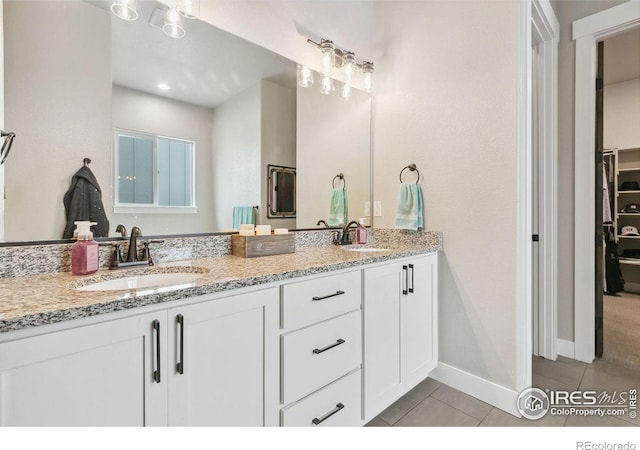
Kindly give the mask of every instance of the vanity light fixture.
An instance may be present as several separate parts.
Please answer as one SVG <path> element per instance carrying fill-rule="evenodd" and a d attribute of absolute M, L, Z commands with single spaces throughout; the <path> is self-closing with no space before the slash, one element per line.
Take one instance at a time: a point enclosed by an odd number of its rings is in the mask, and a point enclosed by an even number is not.
<path fill-rule="evenodd" d="M 328 95 L 336 89 L 332 77 L 338 70 L 342 70 L 342 80 L 345 82 L 340 90 L 341 99 L 349 101 L 358 73 L 362 72 L 362 89 L 368 93 L 371 93 L 373 89 L 373 83 L 374 63 L 366 61 L 358 63 L 353 52 L 348 51 L 337 48 L 334 43 L 330 40 L 322 38 L 319 43 L 307 38 L 307 42 L 319 49 L 322 55 L 321 68 L 322 77 L 320 92 Z M 305 66 L 298 65 L 298 85 L 301 87 L 309 87 L 313 85 L 313 76 L 309 68 Z"/>
<path fill-rule="evenodd" d="M 184 17 L 188 19 L 198 19 L 200 12 L 200 0 L 178 0 L 176 7 L 177 11 Z"/>
<path fill-rule="evenodd" d="M 138 18 L 137 7 L 137 0 L 113 0 L 111 7 L 111 11 L 118 17 L 124 20 L 129 21 L 134 21 Z"/>
<path fill-rule="evenodd" d="M 314 83 L 313 71 L 309 67 L 302 65 L 298 64 L 297 69 L 297 82 L 298 86 L 303 87 L 311 87 Z"/>
<path fill-rule="evenodd" d="M 186 33 L 185 30 L 183 18 L 176 8 L 171 8 L 166 10 L 163 17 L 163 24 L 162 29 L 164 33 L 170 37 L 178 39 L 184 37 Z"/>

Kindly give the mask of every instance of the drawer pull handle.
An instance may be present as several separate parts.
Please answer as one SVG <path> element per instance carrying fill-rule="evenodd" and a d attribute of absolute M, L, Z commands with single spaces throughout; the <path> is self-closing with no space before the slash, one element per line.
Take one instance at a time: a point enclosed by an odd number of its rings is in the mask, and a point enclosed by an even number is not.
<path fill-rule="evenodd" d="M 155 332 L 156 338 L 156 370 L 153 371 L 153 378 L 156 383 L 161 383 L 161 362 L 160 333 L 160 324 L 159 320 L 153 320 L 152 325 Z"/>
<path fill-rule="evenodd" d="M 345 292 L 341 290 L 338 290 L 335 294 L 331 294 L 326 296 L 321 297 L 315 296 L 311 299 L 314 301 L 318 301 L 345 294 Z"/>
<path fill-rule="evenodd" d="M 410 293 L 414 293 L 414 266 L 413 264 L 409 264 L 408 266 L 410 271 L 411 271 L 411 284 L 407 291 Z"/>
<path fill-rule="evenodd" d="M 404 275 L 404 283 L 402 286 L 402 294 L 404 295 L 408 295 L 408 283 L 409 285 L 408 278 L 408 269 L 407 265 L 403 265 L 402 268 Z"/>
<path fill-rule="evenodd" d="M 341 410 L 344 409 L 344 405 L 341 403 L 339 403 L 335 406 L 337 407 L 320 418 L 315 418 L 311 421 L 314 425 L 318 425 Z"/>
<path fill-rule="evenodd" d="M 346 342 L 346 341 L 342 339 L 338 339 L 336 342 L 336 343 L 330 345 L 322 349 L 314 349 L 313 352 L 315 354 L 319 354 L 326 351 L 338 346 Z"/>

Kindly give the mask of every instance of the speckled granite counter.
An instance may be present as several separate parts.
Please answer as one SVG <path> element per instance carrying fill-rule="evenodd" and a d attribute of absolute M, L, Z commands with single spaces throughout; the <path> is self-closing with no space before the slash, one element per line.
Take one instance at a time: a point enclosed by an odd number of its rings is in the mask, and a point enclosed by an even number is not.
<path fill-rule="evenodd" d="M 202 295 L 285 280 L 310 275 L 357 267 L 379 262 L 434 252 L 442 249 L 442 234 L 434 232 L 430 238 L 422 241 L 418 245 L 400 241 L 390 242 L 376 242 L 376 246 L 390 249 L 383 252 L 351 252 L 335 246 L 299 249 L 293 254 L 246 259 L 228 255 L 161 264 L 152 268 L 107 270 L 83 277 L 74 276 L 69 273 L 60 273 L 0 279 L 0 333 L 145 306 L 184 299 Z M 151 273 L 165 273 L 169 272 L 197 272 L 203 274 L 195 281 L 170 287 L 109 291 L 87 292 L 77 291 L 72 288 L 99 281 Z"/>

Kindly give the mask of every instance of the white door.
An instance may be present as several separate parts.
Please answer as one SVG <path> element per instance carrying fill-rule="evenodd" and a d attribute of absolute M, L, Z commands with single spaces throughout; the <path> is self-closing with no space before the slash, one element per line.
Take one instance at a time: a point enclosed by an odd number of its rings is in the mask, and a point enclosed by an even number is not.
<path fill-rule="evenodd" d="M 6 343 L 0 345 L 0 424 L 4 426 L 121 426 L 166 425 L 166 362 L 162 357 L 158 365 L 157 354 L 166 350 L 166 312 L 159 312 L 53 333 Z"/>
<path fill-rule="evenodd" d="M 431 370 L 436 367 L 437 357 L 437 349 L 433 347 L 437 340 L 437 256 L 429 256 L 412 260 L 407 263 L 409 283 L 408 294 L 404 299 L 406 307 L 406 364 L 407 390 L 411 389 L 426 378 Z"/>
<path fill-rule="evenodd" d="M 279 293 L 277 287 L 259 291 L 169 310 L 169 423 L 178 426 L 277 426 L 279 405 L 279 376 L 278 311 Z"/>
<path fill-rule="evenodd" d="M 401 264 L 391 264 L 364 270 L 364 302 L 363 306 L 364 322 L 364 379 L 365 421 L 369 421 L 404 393 L 403 360 L 403 336 L 404 320 L 401 312 L 402 292 L 404 281 L 404 273 Z"/>

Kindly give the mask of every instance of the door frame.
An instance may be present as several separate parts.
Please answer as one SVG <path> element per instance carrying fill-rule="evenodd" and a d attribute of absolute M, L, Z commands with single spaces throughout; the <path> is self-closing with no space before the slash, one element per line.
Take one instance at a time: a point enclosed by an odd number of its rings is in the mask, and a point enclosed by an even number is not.
<path fill-rule="evenodd" d="M 538 355 L 554 361 L 557 357 L 557 201 L 558 192 L 557 171 L 557 96 L 558 74 L 558 46 L 560 34 L 560 27 L 549 1 L 535 0 L 532 3 L 532 26 L 533 42 L 538 46 L 537 95 L 537 109 L 538 125 L 536 134 L 538 146 L 539 216 L 538 230 L 540 236 L 539 245 L 538 309 L 537 327 L 533 331 L 533 335 L 537 342 Z"/>
<path fill-rule="evenodd" d="M 573 22 L 573 38 L 576 42 L 575 89 L 575 104 L 574 215 L 574 311 L 574 343 L 575 359 L 589 363 L 593 362 L 595 355 L 595 206 L 593 199 L 595 195 L 595 84 L 597 64 L 597 42 L 640 25 L 640 2 L 630 1 Z"/>

